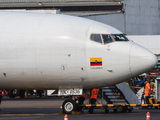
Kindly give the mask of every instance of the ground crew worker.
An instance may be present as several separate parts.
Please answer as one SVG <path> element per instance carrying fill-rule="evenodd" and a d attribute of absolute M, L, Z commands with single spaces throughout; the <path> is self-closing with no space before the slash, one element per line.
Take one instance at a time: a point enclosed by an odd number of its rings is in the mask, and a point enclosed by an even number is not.
<path fill-rule="evenodd" d="M 151 84 L 150 82 L 151 88 L 151 93 L 153 93 L 153 89 L 155 88 L 155 82 L 154 84 L 153 79 L 151 79 Z"/>
<path fill-rule="evenodd" d="M 150 85 L 148 81 L 145 81 L 145 85 L 146 83 L 145 88 L 145 99 L 147 104 L 150 104 L 149 100 L 150 96 L 150 88 L 151 90 Z"/>
<path fill-rule="evenodd" d="M 0 90 L 0 103 L 1 105 L 2 96 L 3 98 L 2 94 L 2 90 Z M 1 112 L 1 108 L 0 110 Z"/>
<path fill-rule="evenodd" d="M 152 94 L 155 87 L 155 84 L 153 79 L 151 79 L 151 84 L 150 82 L 151 90 L 151 94 Z M 154 97 L 151 98 L 153 103 L 154 105 L 155 103 Z"/>
<path fill-rule="evenodd" d="M 96 104 L 98 93 L 99 91 L 99 87 L 98 89 L 94 88 L 93 90 L 92 88 L 90 100 L 91 104 Z M 91 114 L 93 113 L 93 111 L 94 107 L 90 107 L 88 112 Z"/>
<path fill-rule="evenodd" d="M 81 97 L 79 97 L 79 104 L 84 104 L 84 100 L 88 97 L 88 93 L 87 95 L 81 95 Z"/>
<path fill-rule="evenodd" d="M 87 95 L 81 95 L 78 99 L 79 102 L 77 103 L 80 105 L 84 104 L 84 100 L 88 97 L 88 93 Z M 78 109 L 78 111 L 82 111 L 83 106 L 82 108 L 81 105 Z"/>

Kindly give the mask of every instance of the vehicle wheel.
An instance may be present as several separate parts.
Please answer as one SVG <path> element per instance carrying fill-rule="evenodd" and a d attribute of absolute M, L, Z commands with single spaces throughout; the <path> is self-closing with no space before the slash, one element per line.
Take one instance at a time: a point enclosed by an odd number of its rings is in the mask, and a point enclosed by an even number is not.
<path fill-rule="evenodd" d="M 109 109 L 107 108 L 105 108 L 105 113 L 109 113 Z"/>
<path fill-rule="evenodd" d="M 122 106 L 117 106 L 117 110 L 116 108 L 117 112 L 123 112 L 124 111 L 124 107 Z"/>
<path fill-rule="evenodd" d="M 15 90 L 9 90 L 9 93 L 8 94 L 10 98 L 15 98 L 16 96 Z"/>
<path fill-rule="evenodd" d="M 72 99 L 68 99 L 64 101 L 62 105 L 63 112 L 67 114 L 71 114 L 72 111 L 76 111 L 78 107 L 77 103 L 73 100 Z"/>

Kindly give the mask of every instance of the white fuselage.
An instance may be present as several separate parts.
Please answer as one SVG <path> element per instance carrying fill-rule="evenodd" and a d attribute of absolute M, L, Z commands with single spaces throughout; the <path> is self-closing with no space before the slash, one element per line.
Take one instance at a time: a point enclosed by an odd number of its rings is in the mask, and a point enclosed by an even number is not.
<path fill-rule="evenodd" d="M 86 88 L 101 87 L 115 84 L 127 80 L 127 79 L 142 73 L 154 67 L 157 63 L 157 59 L 155 55 L 146 49 L 130 41 L 124 42 L 113 42 L 106 44 L 102 44 L 92 41 L 90 37 L 92 33 L 105 34 L 122 34 L 121 32 L 107 25 L 97 22 L 81 18 L 62 15 L 50 14 L 34 13 L 12 12 L 0 12 L 0 82 L 0 89 L 47 89 L 70 88 L 74 87 L 82 88 Z M 98 67 L 92 67 L 90 64 L 90 58 L 98 58 L 102 58 L 102 66 Z"/>

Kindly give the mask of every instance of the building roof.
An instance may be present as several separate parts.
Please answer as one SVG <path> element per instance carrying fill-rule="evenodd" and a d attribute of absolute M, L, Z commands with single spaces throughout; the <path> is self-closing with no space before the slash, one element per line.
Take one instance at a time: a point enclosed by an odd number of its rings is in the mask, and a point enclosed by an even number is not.
<path fill-rule="evenodd" d="M 61 13 L 70 15 L 79 16 L 93 15 L 102 14 L 107 14 L 121 12 L 123 11 L 123 4 L 120 2 L 123 0 L 1 0 L 0 3 L 0 9 L 57 9 L 55 10 L 60 9 Z"/>

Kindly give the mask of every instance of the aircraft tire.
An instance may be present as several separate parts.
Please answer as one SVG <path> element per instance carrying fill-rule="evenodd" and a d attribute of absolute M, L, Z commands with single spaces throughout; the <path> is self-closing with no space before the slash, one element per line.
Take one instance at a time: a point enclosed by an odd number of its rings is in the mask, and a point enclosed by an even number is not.
<path fill-rule="evenodd" d="M 78 107 L 77 103 L 73 100 L 72 99 L 68 99 L 64 101 L 62 105 L 63 112 L 67 114 L 71 114 L 72 111 L 77 111 Z"/>

